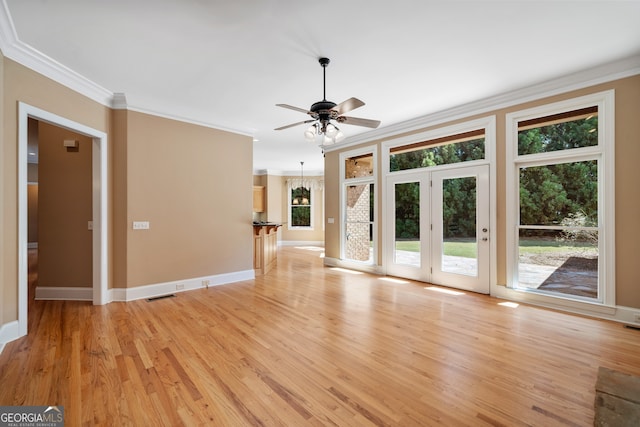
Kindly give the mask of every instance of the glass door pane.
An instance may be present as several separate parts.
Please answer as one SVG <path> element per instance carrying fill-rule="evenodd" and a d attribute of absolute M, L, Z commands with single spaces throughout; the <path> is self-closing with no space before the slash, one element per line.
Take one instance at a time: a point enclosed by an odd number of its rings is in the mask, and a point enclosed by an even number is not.
<path fill-rule="evenodd" d="M 420 233 L 420 182 L 407 182 L 405 183 L 396 183 L 394 187 L 395 225 L 394 253 L 393 258 L 393 263 L 420 267 L 421 262 Z"/>
<path fill-rule="evenodd" d="M 428 282 L 430 278 L 429 253 L 429 213 L 428 204 L 429 196 L 428 173 L 421 171 L 416 173 L 406 173 L 399 176 L 390 177 L 387 181 L 386 191 L 387 199 L 385 205 L 385 230 L 384 249 L 386 273 L 390 275 Z"/>
<path fill-rule="evenodd" d="M 477 252 L 478 246 L 476 228 L 477 230 L 476 207 L 476 176 L 442 179 L 442 244 L 441 271 L 474 276 L 478 274 Z"/>
<path fill-rule="evenodd" d="M 345 246 L 345 258 L 351 260 L 363 262 L 373 262 L 373 240 L 374 208 L 374 184 L 367 183 L 358 185 L 349 185 L 346 189 L 346 197 Z"/>

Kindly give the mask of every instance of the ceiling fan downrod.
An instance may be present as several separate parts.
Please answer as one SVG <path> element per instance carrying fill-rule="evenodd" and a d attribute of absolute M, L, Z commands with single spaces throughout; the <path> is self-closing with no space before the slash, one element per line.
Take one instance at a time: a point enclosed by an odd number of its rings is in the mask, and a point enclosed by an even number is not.
<path fill-rule="evenodd" d="M 323 101 L 326 101 L 326 68 L 329 64 L 331 59 L 323 57 L 318 59 L 320 64 L 323 68 Z"/>

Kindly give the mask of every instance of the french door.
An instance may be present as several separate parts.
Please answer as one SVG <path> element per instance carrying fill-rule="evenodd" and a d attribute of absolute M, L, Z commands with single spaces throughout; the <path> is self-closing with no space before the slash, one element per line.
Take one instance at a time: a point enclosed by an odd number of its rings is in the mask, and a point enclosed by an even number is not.
<path fill-rule="evenodd" d="M 481 293 L 489 293 L 490 270 L 489 189 L 489 165 L 481 165 L 446 169 L 437 171 L 419 171 L 390 175 L 387 181 L 387 198 L 386 223 L 387 237 L 385 241 L 386 269 L 388 274 Z"/>

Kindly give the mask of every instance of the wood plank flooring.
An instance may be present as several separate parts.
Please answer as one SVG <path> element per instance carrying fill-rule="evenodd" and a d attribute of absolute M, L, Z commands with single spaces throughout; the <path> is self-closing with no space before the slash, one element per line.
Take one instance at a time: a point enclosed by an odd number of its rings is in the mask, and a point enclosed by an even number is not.
<path fill-rule="evenodd" d="M 640 332 L 609 322 L 520 305 L 516 309 L 500 305 L 501 300 L 467 292 L 456 295 L 439 292 L 424 283 L 392 280 L 328 268 L 322 265 L 321 251 L 288 247 L 280 250 L 277 268 L 255 280 L 176 294 L 175 298 L 94 306 L 83 302 L 30 301 L 29 335 L 7 345 L 0 357 L 0 405 L 64 405 L 66 425 L 361 426 L 586 426 L 593 425 L 595 386 L 599 365 L 640 376 Z"/>

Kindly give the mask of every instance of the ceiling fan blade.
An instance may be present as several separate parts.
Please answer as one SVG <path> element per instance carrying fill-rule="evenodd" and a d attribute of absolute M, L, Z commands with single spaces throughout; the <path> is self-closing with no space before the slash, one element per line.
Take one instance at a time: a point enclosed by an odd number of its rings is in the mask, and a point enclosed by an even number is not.
<path fill-rule="evenodd" d="M 314 119 L 310 119 L 312 120 L 308 120 L 291 124 L 287 125 L 274 129 L 275 130 L 283 130 L 292 127 L 317 121 Z"/>
<path fill-rule="evenodd" d="M 346 100 L 336 106 L 331 110 L 337 111 L 339 116 L 343 114 L 365 105 L 364 102 L 356 98 L 352 97 L 352 98 Z"/>
<path fill-rule="evenodd" d="M 362 126 L 372 128 L 377 128 L 381 122 L 377 120 L 374 120 L 359 118 L 343 116 L 337 118 L 337 122 L 351 125 Z"/>
<path fill-rule="evenodd" d="M 293 106 L 286 104 L 276 104 L 276 106 L 289 109 L 307 114 L 310 112 L 306 109 L 301 108 Z"/>

